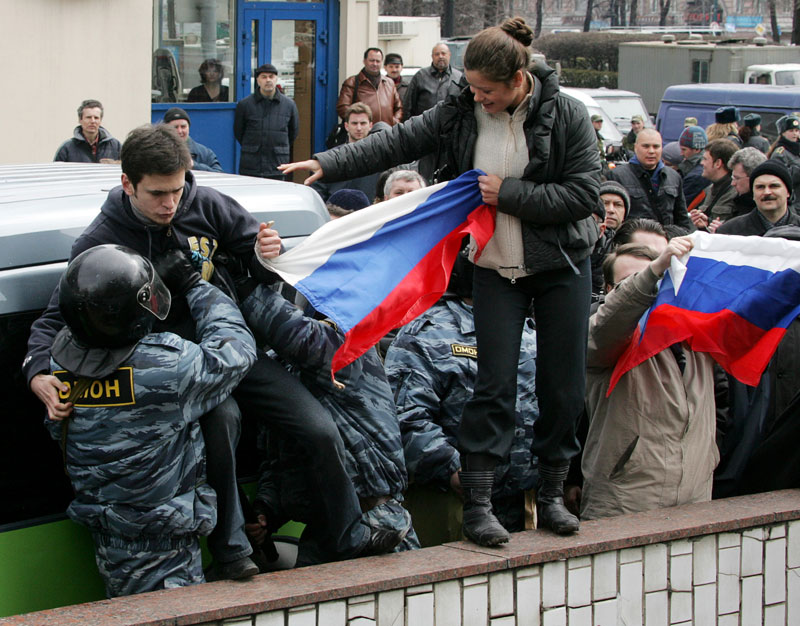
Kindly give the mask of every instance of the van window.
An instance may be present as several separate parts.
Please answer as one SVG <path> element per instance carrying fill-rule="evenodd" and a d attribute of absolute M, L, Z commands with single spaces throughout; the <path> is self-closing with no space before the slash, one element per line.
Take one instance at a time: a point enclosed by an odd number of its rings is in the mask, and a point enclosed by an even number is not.
<path fill-rule="evenodd" d="M 59 446 L 50 436 L 43 423 L 46 415 L 44 406 L 28 388 L 21 370 L 22 361 L 27 351 L 27 342 L 32 322 L 38 318 L 42 311 L 5 315 L 0 318 L 0 374 L 4 383 L 3 417 L 0 421 L 0 491 L 3 495 L 3 502 L 0 508 L 0 526 L 52 514 L 63 514 L 74 494 L 64 470 Z"/>

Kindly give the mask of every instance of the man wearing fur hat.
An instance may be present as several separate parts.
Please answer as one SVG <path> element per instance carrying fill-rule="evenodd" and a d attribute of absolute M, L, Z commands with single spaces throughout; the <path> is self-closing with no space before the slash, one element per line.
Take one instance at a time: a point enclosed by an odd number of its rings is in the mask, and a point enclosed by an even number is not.
<path fill-rule="evenodd" d="M 770 147 L 769 140 L 760 134 L 762 117 L 755 113 L 751 113 L 744 116 L 742 125 L 739 129 L 739 136 L 744 147 L 752 147 L 757 149 L 766 154 Z"/>
<path fill-rule="evenodd" d="M 794 115 L 781 117 L 776 123 L 777 128 L 780 136 L 767 155 L 769 159 L 778 161 L 785 165 L 789 171 L 795 187 L 800 187 L 800 140 L 800 118 Z M 792 208 L 797 208 L 793 204 Z"/>

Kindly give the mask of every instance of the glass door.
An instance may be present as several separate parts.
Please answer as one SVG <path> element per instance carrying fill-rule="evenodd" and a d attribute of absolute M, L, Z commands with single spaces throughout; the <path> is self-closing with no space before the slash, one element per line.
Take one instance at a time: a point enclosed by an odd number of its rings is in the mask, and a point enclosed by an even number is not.
<path fill-rule="evenodd" d="M 240 54 L 242 72 L 240 76 L 240 98 L 252 93 L 256 87 L 253 75 L 257 67 L 264 63 L 272 63 L 278 71 L 278 83 L 284 94 L 295 101 L 299 115 L 299 134 L 292 147 L 291 160 L 295 161 L 309 159 L 317 147 L 324 142 L 324 89 L 326 85 L 326 59 L 327 49 L 324 28 L 324 13 L 321 5 L 280 3 L 279 8 L 245 9 Z M 297 172 L 294 182 L 301 182 L 306 174 Z"/>

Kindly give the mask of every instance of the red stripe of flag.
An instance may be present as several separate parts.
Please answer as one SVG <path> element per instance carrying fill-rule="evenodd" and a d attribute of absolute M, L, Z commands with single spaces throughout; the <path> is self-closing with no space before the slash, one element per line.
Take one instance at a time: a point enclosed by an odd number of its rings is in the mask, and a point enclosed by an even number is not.
<path fill-rule="evenodd" d="M 704 313 L 683 309 L 667 304 L 662 304 L 652 311 L 648 317 L 644 337 L 638 326 L 630 345 L 618 361 L 612 374 L 607 395 L 609 395 L 622 375 L 673 344 L 685 341 L 693 351 L 709 353 L 726 371 L 745 384 L 753 386 L 757 385 L 764 370 L 786 332 L 785 328 L 778 327 L 766 330 L 755 325 L 728 309 L 713 313 Z"/>

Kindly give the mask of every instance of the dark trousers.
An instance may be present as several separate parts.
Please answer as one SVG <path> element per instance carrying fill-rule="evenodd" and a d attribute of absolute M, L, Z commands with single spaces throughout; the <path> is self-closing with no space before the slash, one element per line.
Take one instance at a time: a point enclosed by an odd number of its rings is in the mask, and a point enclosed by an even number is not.
<path fill-rule="evenodd" d="M 263 419 L 268 427 L 297 441 L 303 447 L 308 463 L 308 474 L 312 479 L 311 490 L 316 496 L 328 536 L 327 547 L 341 558 L 350 557 L 363 546 L 369 537 L 369 528 L 361 522 L 361 509 L 354 487 L 345 469 L 345 450 L 340 434 L 331 416 L 306 388 L 277 361 L 262 354 L 234 392 L 234 397 L 246 419 Z"/>
<path fill-rule="evenodd" d="M 522 329 L 532 301 L 537 332 L 536 393 L 541 414 L 535 423 L 532 449 L 541 464 L 556 466 L 567 464 L 580 449 L 575 434 L 576 424 L 584 405 L 587 343 L 591 284 L 590 262 L 588 258 L 577 264 L 579 275 L 570 267 L 544 272 L 518 279 L 513 283 L 496 272 L 476 266 L 474 272 L 473 308 L 478 352 L 478 371 L 472 399 L 465 405 L 459 431 L 459 448 L 462 454 L 483 454 L 502 460 L 508 456 L 514 435 L 517 375 Z"/>
<path fill-rule="evenodd" d="M 218 562 L 227 563 L 251 554 L 252 549 L 244 530 L 244 520 L 239 497 L 236 469 L 236 450 L 241 432 L 241 417 L 239 409 L 235 401 L 230 397 L 199 420 L 205 444 L 208 484 L 217 492 L 217 524 L 208 538 L 208 547 L 214 559 Z"/>

